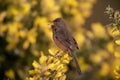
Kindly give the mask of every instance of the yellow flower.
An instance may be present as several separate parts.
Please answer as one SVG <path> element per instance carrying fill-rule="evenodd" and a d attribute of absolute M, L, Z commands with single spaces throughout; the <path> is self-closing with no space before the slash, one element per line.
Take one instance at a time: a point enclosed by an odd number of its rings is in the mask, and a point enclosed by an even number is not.
<path fill-rule="evenodd" d="M 58 49 L 54 48 L 50 48 L 52 49 L 48 49 L 49 54 L 53 55 L 57 55 L 56 54 L 58 51 Z"/>
<path fill-rule="evenodd" d="M 20 32 L 19 30 L 19 35 L 21 38 L 25 38 L 26 36 L 26 32 L 22 30 Z"/>
<path fill-rule="evenodd" d="M 15 7 L 17 6 L 12 5 L 7 8 L 9 8 L 7 14 L 8 12 L 8 15 L 18 16 L 19 14 L 19 10 Z"/>
<path fill-rule="evenodd" d="M 110 68 L 108 64 L 106 63 L 104 63 L 100 66 L 102 66 L 100 72 L 100 74 L 103 76 L 107 76 L 105 75 L 109 74 L 110 70 Z"/>
<path fill-rule="evenodd" d="M 87 18 L 88 17 L 92 14 L 91 13 L 92 4 L 86 1 L 87 2 L 82 2 L 79 6 L 81 9 L 83 17 Z"/>
<path fill-rule="evenodd" d="M 62 62 L 63 63 L 68 64 L 72 59 L 72 57 L 71 57 L 67 54 L 66 54 L 61 58 Z"/>
<path fill-rule="evenodd" d="M 42 66 L 43 65 L 46 63 L 47 57 L 43 54 L 41 54 L 41 57 L 39 58 L 39 62 Z"/>
<path fill-rule="evenodd" d="M 85 36 L 81 33 L 76 33 L 76 36 L 75 37 L 78 43 L 79 47 L 82 47 L 86 40 L 85 41 Z"/>
<path fill-rule="evenodd" d="M 114 51 L 114 43 L 110 42 L 109 42 L 106 47 L 107 47 L 108 51 L 110 51 L 112 54 Z"/>
<path fill-rule="evenodd" d="M 66 0 L 66 5 L 74 7 L 77 7 L 78 3 L 76 0 Z"/>
<path fill-rule="evenodd" d="M 115 42 L 117 45 L 120 45 L 120 39 L 116 39 Z"/>
<path fill-rule="evenodd" d="M 27 34 L 27 38 L 29 42 L 33 44 L 37 42 L 36 41 L 37 33 L 35 28 L 34 28 L 30 30 L 29 30 Z"/>
<path fill-rule="evenodd" d="M 46 0 L 42 0 L 41 3 L 41 7 L 43 15 L 44 14 L 48 13 L 54 10 L 55 5 L 55 1 L 53 0 L 48 0 L 50 1 Z"/>
<path fill-rule="evenodd" d="M 77 27 L 78 26 L 83 25 L 85 22 L 84 18 L 81 13 L 76 14 L 73 18 L 73 20 Z"/>
<path fill-rule="evenodd" d="M 11 23 L 7 25 L 8 29 L 8 34 L 11 35 L 15 35 L 16 32 L 18 35 L 18 30 L 22 28 L 23 26 L 23 24 L 19 22 L 14 22 L 12 23 Z"/>
<path fill-rule="evenodd" d="M 57 78 L 61 76 L 63 75 L 61 74 L 63 73 L 59 72 L 55 75 L 55 78 Z"/>
<path fill-rule="evenodd" d="M 27 49 L 28 48 L 30 44 L 28 40 L 24 41 L 23 45 L 23 49 Z"/>
<path fill-rule="evenodd" d="M 32 64 L 34 68 L 39 68 L 39 66 L 40 66 L 38 62 L 34 61 L 33 62 Z"/>
<path fill-rule="evenodd" d="M 115 50 L 114 55 L 116 58 L 120 58 L 120 52 L 116 51 Z"/>
<path fill-rule="evenodd" d="M 91 53 L 90 58 L 90 59 L 93 63 L 98 64 L 102 61 L 102 59 L 100 55 L 101 54 L 96 53 L 95 55 L 95 53 Z"/>
<path fill-rule="evenodd" d="M 94 35 L 91 31 L 87 31 L 86 33 L 87 35 L 90 39 L 94 39 Z"/>
<path fill-rule="evenodd" d="M 49 71 L 45 71 L 44 74 L 46 76 L 50 75 L 51 73 Z"/>
<path fill-rule="evenodd" d="M 6 25 L 2 25 L 0 28 L 0 35 L 4 33 L 8 28 Z"/>
<path fill-rule="evenodd" d="M 8 78 L 9 80 L 9 78 L 13 80 L 15 78 L 15 74 L 13 70 L 11 69 L 10 69 L 6 71 L 5 74 Z"/>
<path fill-rule="evenodd" d="M 92 25 L 92 29 L 94 34 L 96 38 L 106 38 L 107 34 L 106 36 L 106 32 L 103 26 L 99 23 L 93 23 Z"/>
<path fill-rule="evenodd" d="M 113 36 L 114 37 L 120 34 L 120 31 L 118 30 L 116 30 L 112 32 Z"/>
<path fill-rule="evenodd" d="M 50 28 L 48 24 L 48 21 L 46 17 L 38 17 L 40 16 L 36 17 L 36 19 L 34 21 L 34 25 L 39 27 L 45 34 L 48 38 L 51 38 L 52 33 L 51 32 Z"/>
<path fill-rule="evenodd" d="M 116 77 L 116 80 L 119 80 L 120 78 L 120 66 L 116 66 L 113 72 L 114 74 L 115 79 Z"/>
<path fill-rule="evenodd" d="M 26 3 L 22 4 L 22 7 L 21 12 L 25 15 L 27 15 L 29 12 L 31 8 L 30 4 L 29 3 Z"/>
<path fill-rule="evenodd" d="M 52 63 L 48 65 L 48 69 L 51 69 L 52 71 L 56 69 L 55 66 L 55 65 L 56 64 Z"/>
<path fill-rule="evenodd" d="M 79 14 L 79 10 L 76 8 L 72 8 L 70 11 L 71 14 L 75 16 L 77 14 Z"/>

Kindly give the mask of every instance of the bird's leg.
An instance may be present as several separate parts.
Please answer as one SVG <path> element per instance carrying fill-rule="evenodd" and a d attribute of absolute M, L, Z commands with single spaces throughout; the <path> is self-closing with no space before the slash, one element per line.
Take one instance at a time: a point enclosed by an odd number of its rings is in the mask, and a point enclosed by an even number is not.
<path fill-rule="evenodd" d="M 63 51 L 58 51 L 55 56 L 55 57 L 59 58 L 65 55 L 65 52 Z"/>
<path fill-rule="evenodd" d="M 64 53 L 62 51 L 58 51 L 55 56 L 57 57 L 62 55 L 60 54 Z"/>

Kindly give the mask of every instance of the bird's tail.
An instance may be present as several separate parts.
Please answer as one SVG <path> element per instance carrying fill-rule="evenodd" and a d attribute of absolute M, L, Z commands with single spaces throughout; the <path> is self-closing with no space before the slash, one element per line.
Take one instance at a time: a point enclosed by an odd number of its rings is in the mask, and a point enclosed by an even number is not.
<path fill-rule="evenodd" d="M 78 62 L 76 54 L 76 51 L 70 51 L 72 50 L 69 51 L 71 56 L 73 57 L 73 61 L 75 62 L 76 70 L 79 75 L 83 74 L 82 73 Z"/>

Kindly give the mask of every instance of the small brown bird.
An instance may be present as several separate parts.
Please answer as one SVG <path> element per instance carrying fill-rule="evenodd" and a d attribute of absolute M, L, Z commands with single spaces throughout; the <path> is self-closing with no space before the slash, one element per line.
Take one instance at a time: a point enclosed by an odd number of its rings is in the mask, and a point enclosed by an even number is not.
<path fill-rule="evenodd" d="M 72 35 L 67 28 L 65 23 L 63 19 L 61 18 L 57 18 L 51 22 L 53 22 L 53 25 L 51 25 L 52 30 L 53 34 L 53 39 L 55 43 L 59 48 L 65 52 L 68 51 L 73 58 L 74 61 L 76 66 L 76 69 L 79 75 L 81 75 L 81 70 L 77 60 L 76 53 L 76 51 L 78 48 L 77 42 L 75 40 Z"/>

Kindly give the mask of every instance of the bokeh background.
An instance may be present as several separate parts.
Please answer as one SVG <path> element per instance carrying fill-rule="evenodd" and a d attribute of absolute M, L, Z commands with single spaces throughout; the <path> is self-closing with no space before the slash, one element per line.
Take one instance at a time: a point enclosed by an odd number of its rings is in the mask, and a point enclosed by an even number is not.
<path fill-rule="evenodd" d="M 107 6 L 109 5 L 116 10 L 120 10 L 120 1 L 118 0 L 4 0 L 0 0 L 0 80 L 25 80 L 29 75 L 29 71 L 32 67 L 32 62 L 39 59 L 41 53 L 45 53 L 43 54 L 47 55 L 49 54 L 49 49 L 53 48 L 57 50 L 59 50 L 54 43 L 52 39 L 52 35 L 50 25 L 50 21 L 58 17 L 62 17 L 65 21 L 76 40 L 80 49 L 77 52 L 78 60 L 84 75 L 82 76 L 81 80 L 120 80 L 120 46 L 116 45 L 113 41 L 113 38 L 115 34 L 113 34 L 111 29 L 105 26 L 111 22 L 106 14 L 104 13 Z M 68 64 L 67 79 L 65 80 L 75 80 L 75 79 L 77 75 L 76 74 L 75 67 L 72 61 Z"/>

